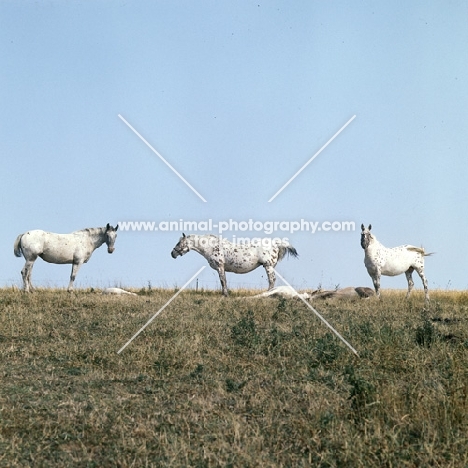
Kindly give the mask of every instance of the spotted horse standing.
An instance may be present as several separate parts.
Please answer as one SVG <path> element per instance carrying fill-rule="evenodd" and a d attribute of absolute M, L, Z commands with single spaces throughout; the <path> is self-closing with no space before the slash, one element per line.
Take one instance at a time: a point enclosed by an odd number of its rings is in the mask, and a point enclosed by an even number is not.
<path fill-rule="evenodd" d="M 204 235 L 183 235 L 170 254 L 174 258 L 184 255 L 192 249 L 202 255 L 208 262 L 211 268 L 218 272 L 222 288 L 222 293 L 227 296 L 228 292 L 225 272 L 231 272 L 241 274 L 250 272 L 261 266 L 265 268 L 269 284 L 269 291 L 274 287 L 276 278 L 274 269 L 279 261 L 283 259 L 287 254 L 297 258 L 298 254 L 295 248 L 280 242 L 275 242 L 268 239 L 260 239 L 256 242 L 241 244 L 234 244 L 224 238 L 210 234 Z"/>
<path fill-rule="evenodd" d="M 361 245 L 365 252 L 364 263 L 368 272 L 372 279 L 377 296 L 380 298 L 380 279 L 381 275 L 390 276 L 396 276 L 405 273 L 408 285 L 407 299 L 413 289 L 414 283 L 412 278 L 412 274 L 415 269 L 422 281 L 425 294 L 425 301 L 428 302 L 429 298 L 427 280 L 424 273 L 424 257 L 432 255 L 432 253 L 426 253 L 424 249 L 410 245 L 404 245 L 393 248 L 387 248 L 381 244 L 371 232 L 371 225 L 366 229 L 362 223 L 361 228 Z"/>

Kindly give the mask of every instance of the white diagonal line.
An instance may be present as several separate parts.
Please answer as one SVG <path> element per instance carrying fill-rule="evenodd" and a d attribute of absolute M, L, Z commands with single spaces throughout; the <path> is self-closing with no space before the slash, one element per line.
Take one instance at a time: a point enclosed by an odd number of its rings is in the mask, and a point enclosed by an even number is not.
<path fill-rule="evenodd" d="M 208 202 L 188 181 L 168 162 L 143 136 L 120 114 L 117 116 L 138 136 L 157 156 L 177 175 L 196 195 L 204 202 Z"/>
<path fill-rule="evenodd" d="M 299 295 L 298 296 L 315 314 L 328 328 L 332 330 L 337 337 L 344 343 L 348 346 L 348 347 L 355 355 L 359 357 L 358 353 L 357 352 L 341 335 L 333 326 L 329 324 L 327 320 L 323 318 L 321 314 L 316 311 L 308 302 Z M 278 273 L 279 272 L 275 270 L 276 273 L 281 279 L 285 284 L 295 291 L 293 287 L 286 281 L 284 277 Z"/>
<path fill-rule="evenodd" d="M 172 296 L 170 300 L 166 302 L 163 307 L 160 308 L 157 313 L 153 315 L 153 317 L 149 320 L 147 322 L 125 345 L 116 353 L 119 354 L 139 335 L 158 315 L 178 296 L 196 276 L 207 267 L 205 265 L 198 270 L 196 274 L 191 277 L 181 288 L 177 293 Z"/>
<path fill-rule="evenodd" d="M 268 201 L 269 202 L 273 201 L 300 173 L 328 146 L 356 117 L 355 115 L 350 119 L 349 119 L 347 123 L 340 128 L 319 150 L 283 185 Z"/>

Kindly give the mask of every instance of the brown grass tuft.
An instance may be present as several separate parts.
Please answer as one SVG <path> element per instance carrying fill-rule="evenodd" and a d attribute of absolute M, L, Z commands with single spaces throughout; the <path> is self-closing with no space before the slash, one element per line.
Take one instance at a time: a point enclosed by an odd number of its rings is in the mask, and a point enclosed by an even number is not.
<path fill-rule="evenodd" d="M 462 467 L 468 463 L 467 423 L 468 367 L 468 292 L 433 292 L 431 304 L 425 308 L 422 292 L 418 292 L 407 302 L 402 292 L 382 291 L 382 302 L 374 299 L 351 302 L 326 301 L 314 305 L 361 354 L 359 360 L 330 333 L 301 301 L 293 300 L 243 298 L 245 290 L 223 299 L 218 292 L 185 291 L 119 356 L 117 352 L 173 294 L 172 290 L 139 291 L 139 296 L 102 296 L 99 291 L 87 290 L 69 294 L 63 291 L 42 290 L 30 295 L 8 289 L 0 290 L 0 336 L 2 389 L 0 393 L 0 466 L 172 467 L 259 466 L 429 466 Z"/>

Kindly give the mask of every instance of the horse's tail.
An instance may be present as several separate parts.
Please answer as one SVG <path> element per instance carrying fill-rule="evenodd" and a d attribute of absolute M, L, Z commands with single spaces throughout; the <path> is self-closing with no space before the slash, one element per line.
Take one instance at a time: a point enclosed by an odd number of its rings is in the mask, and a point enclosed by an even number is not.
<path fill-rule="evenodd" d="M 14 255 L 17 257 L 21 257 L 23 254 L 21 245 L 21 241 L 23 234 L 20 234 L 16 239 L 14 245 Z"/>
<path fill-rule="evenodd" d="M 410 247 L 407 247 L 407 250 L 414 252 L 420 253 L 423 256 L 430 256 L 434 254 L 436 252 L 426 253 L 424 249 L 424 248 L 420 247 L 422 248 L 412 246 L 408 246 Z"/>
<path fill-rule="evenodd" d="M 291 255 L 296 258 L 298 257 L 298 254 L 296 250 L 293 246 L 289 245 L 283 245 L 283 244 L 279 246 L 278 258 L 278 262 L 282 260 L 285 256 L 286 254 Z"/>

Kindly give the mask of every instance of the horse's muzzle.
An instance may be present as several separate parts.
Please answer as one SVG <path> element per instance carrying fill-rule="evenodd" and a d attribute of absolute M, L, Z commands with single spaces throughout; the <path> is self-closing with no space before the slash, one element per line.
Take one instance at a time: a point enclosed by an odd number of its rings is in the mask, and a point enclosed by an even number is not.
<path fill-rule="evenodd" d="M 180 254 L 176 251 L 174 250 L 172 250 L 171 254 L 172 258 L 175 258 L 173 259 L 178 258 L 176 257 Z"/>
<path fill-rule="evenodd" d="M 108 247 L 108 249 L 107 249 L 109 254 L 112 254 L 114 252 L 115 248 L 113 247 Z"/>
<path fill-rule="evenodd" d="M 369 245 L 369 241 L 365 236 L 361 236 L 361 247 L 365 250 Z"/>

